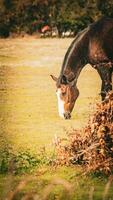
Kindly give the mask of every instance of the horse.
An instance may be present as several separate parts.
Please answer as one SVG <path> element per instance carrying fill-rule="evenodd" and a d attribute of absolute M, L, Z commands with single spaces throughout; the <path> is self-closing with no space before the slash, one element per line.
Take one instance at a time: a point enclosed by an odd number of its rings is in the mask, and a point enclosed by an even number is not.
<path fill-rule="evenodd" d="M 86 64 L 90 64 L 98 73 L 102 81 L 101 88 L 101 97 L 102 101 L 104 101 L 107 93 L 111 90 L 112 90 L 112 83 L 113 61 L 113 19 L 111 18 L 104 17 L 91 24 L 86 28 L 80 32 L 75 36 L 75 38 L 69 47 L 65 55 L 59 77 L 58 78 L 53 75 L 51 75 L 52 79 L 56 82 L 57 91 L 56 92 L 58 100 L 58 105 L 59 115 L 65 119 L 70 119 L 72 110 L 79 95 L 79 91 L 77 87 L 77 81 L 80 74 L 80 73 Z"/>

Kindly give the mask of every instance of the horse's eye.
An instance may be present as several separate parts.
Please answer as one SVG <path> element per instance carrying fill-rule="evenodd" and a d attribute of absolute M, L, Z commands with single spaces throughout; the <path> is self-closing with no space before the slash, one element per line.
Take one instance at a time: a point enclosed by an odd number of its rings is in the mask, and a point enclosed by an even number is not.
<path fill-rule="evenodd" d="M 61 93 L 63 97 L 64 96 L 66 95 L 66 92 L 63 92 Z"/>

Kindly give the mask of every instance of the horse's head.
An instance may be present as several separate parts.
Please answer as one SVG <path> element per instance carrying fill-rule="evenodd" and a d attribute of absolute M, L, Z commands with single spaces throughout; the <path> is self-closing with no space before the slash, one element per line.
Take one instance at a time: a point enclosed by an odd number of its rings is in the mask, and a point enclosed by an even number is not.
<path fill-rule="evenodd" d="M 68 82 L 65 76 L 61 76 L 63 77 L 59 79 L 52 75 L 51 76 L 54 81 L 56 81 L 56 87 L 57 87 L 56 91 L 58 102 L 58 106 L 59 116 L 62 117 L 66 119 L 70 119 L 71 117 L 71 113 L 74 107 L 75 102 L 79 94 L 79 92 L 74 81 L 70 82 Z"/>

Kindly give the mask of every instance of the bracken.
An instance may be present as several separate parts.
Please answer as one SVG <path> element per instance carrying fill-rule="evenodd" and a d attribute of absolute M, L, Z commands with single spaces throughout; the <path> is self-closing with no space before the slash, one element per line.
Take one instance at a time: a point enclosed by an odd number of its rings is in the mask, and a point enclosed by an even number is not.
<path fill-rule="evenodd" d="M 113 92 L 109 92 L 105 99 L 102 103 L 98 103 L 96 109 L 95 113 L 91 116 L 86 127 L 79 131 L 78 130 L 74 130 L 69 133 L 65 143 L 64 145 L 64 139 L 57 138 L 55 139 L 56 153 L 56 164 L 64 165 L 75 164 L 81 164 L 85 168 L 85 172 L 97 172 L 107 174 L 111 174 L 113 171 Z"/>

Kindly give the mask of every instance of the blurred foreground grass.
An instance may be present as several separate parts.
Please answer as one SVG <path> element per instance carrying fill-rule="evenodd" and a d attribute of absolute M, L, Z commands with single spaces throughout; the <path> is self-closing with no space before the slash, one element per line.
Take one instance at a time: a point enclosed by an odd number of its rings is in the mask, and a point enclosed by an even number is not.
<path fill-rule="evenodd" d="M 0 186 L 0 192 L 2 199 L 15 200 L 31 199 L 36 200 L 40 199 L 41 200 L 46 200 L 44 199 L 51 200 L 55 199 L 62 200 L 96 200 L 112 200 L 113 198 L 113 176 L 108 179 L 104 177 L 98 177 L 98 178 L 91 176 L 86 176 L 82 174 L 82 171 L 79 166 L 79 168 L 68 167 L 52 168 L 46 166 L 44 167 L 43 165 L 43 167 L 32 175 L 28 175 L 16 176 L 9 175 L 5 176 L 1 175 L 0 177 L 1 181 Z"/>

